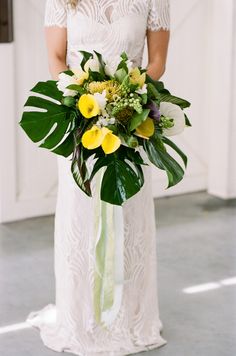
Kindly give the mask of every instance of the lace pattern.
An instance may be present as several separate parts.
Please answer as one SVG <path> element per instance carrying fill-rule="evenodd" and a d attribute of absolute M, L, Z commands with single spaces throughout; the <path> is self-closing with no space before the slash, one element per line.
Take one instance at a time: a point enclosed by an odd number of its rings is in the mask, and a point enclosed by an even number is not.
<path fill-rule="evenodd" d="M 170 26 L 170 21 L 169 0 L 144 0 L 140 2 L 136 0 L 137 4 L 134 4 L 134 8 L 139 14 L 143 14 L 147 16 L 147 29 L 154 31 L 157 31 L 161 29 L 169 30 Z M 73 15 L 73 11 L 67 3 L 67 0 L 47 0 L 44 24 L 47 27 L 54 26 L 63 27 L 67 27 L 67 16 Z M 114 3 L 118 0 L 99 1 L 94 0 L 90 1 L 80 0 L 80 2 L 76 9 L 85 15 L 89 17 L 92 15 L 97 15 L 96 7 L 100 12 L 101 8 L 105 7 L 103 14 L 103 16 L 107 21 L 111 23 L 113 17 L 113 13 Z M 129 0 L 124 0 L 117 2 L 121 2 L 120 11 L 121 9 L 120 16 L 124 16 L 126 13 L 126 9 L 130 7 L 125 5 L 125 3 L 129 3 Z M 97 21 L 97 16 L 94 16 L 94 20 Z M 147 14 L 147 9 L 149 10 Z"/>
<path fill-rule="evenodd" d="M 44 24 L 46 27 L 55 26 L 65 28 L 67 27 L 67 9 L 66 0 L 47 0 L 46 3 L 46 7 L 44 20 Z"/>
<path fill-rule="evenodd" d="M 149 30 L 153 31 L 157 31 L 161 29 L 165 30 L 169 30 L 170 26 L 170 7 L 169 0 L 150 0 L 150 5 L 149 3 L 150 8 L 148 16 L 147 27 Z"/>

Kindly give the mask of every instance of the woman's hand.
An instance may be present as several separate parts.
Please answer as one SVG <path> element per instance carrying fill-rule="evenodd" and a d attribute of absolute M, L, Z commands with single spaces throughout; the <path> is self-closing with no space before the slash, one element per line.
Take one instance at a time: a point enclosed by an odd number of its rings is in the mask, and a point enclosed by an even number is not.
<path fill-rule="evenodd" d="M 68 68 L 66 64 L 67 39 L 67 32 L 66 28 L 62 28 L 55 26 L 51 26 L 53 27 L 45 27 L 46 45 L 47 45 L 48 57 L 49 69 L 53 80 L 58 80 L 58 76 L 60 72 L 67 70 Z"/>
<path fill-rule="evenodd" d="M 148 60 L 147 73 L 151 78 L 155 80 L 159 80 L 162 75 L 163 75 L 165 71 L 166 63 L 168 48 L 170 34 L 170 30 L 166 30 L 152 31 L 148 30 L 147 33 L 148 56 Z"/>

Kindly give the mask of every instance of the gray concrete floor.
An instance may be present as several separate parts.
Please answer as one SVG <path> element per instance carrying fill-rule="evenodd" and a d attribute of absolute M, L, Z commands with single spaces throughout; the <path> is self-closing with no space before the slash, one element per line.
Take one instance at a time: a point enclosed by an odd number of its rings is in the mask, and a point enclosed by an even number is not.
<path fill-rule="evenodd" d="M 175 197 L 160 199 L 155 202 L 157 216 L 158 286 L 160 314 L 164 327 L 163 336 L 168 342 L 164 347 L 141 354 L 152 356 L 236 356 L 236 284 L 220 282 L 228 278 L 236 277 L 236 201 L 227 202 L 211 197 L 204 193 L 196 193 Z M 0 329 L 4 326 L 23 322 L 29 311 L 39 309 L 50 302 L 54 302 L 53 249 L 53 217 L 43 217 L 13 223 L 0 225 Z M 37 330 L 33 329 L 25 329 L 0 335 L 0 356 L 53 356 L 58 354 L 46 348 L 42 343 Z M 190 294 L 184 292 L 185 288 L 212 282 L 217 283 L 218 288 Z"/>

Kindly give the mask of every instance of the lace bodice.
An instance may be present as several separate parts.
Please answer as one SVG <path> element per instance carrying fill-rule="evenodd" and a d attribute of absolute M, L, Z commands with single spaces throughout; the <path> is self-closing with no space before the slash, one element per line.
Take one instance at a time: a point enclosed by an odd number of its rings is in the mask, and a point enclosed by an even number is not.
<path fill-rule="evenodd" d="M 110 59 L 126 51 L 132 61 L 137 65 L 141 65 L 144 45 L 147 30 L 158 31 L 161 29 L 168 30 L 170 25 L 169 0 L 80 0 L 76 9 L 72 9 L 67 0 L 47 0 L 45 16 L 45 26 L 52 26 L 67 27 L 68 46 L 67 53 L 67 62 L 70 67 L 78 64 L 79 55 L 78 50 L 95 51 L 102 53 L 105 58 Z"/>

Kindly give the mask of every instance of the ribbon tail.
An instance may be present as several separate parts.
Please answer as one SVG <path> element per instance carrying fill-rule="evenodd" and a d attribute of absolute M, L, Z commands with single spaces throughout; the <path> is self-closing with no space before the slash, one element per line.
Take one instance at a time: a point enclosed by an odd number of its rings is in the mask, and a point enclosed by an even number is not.
<path fill-rule="evenodd" d="M 105 266 L 103 286 L 103 295 L 102 312 L 112 307 L 114 300 L 114 283 L 115 285 L 114 276 L 114 240 L 114 236 L 113 211 L 114 207 L 110 204 L 103 202 L 102 203 L 103 208 L 106 209 L 106 214 L 107 234 L 106 246 L 105 261 Z"/>
<path fill-rule="evenodd" d="M 124 232 L 123 212 L 122 207 L 118 207 L 100 200 L 100 193 L 101 179 L 103 174 L 103 170 L 102 168 L 98 175 L 97 174 L 96 189 L 95 231 L 96 240 L 94 254 L 95 252 L 94 284 L 93 296 L 94 312 L 96 322 L 104 326 L 111 323 L 112 320 L 117 313 L 121 304 L 122 293 L 123 289 L 123 254 Z"/>
<path fill-rule="evenodd" d="M 102 305 L 102 296 L 104 277 L 105 266 L 106 244 L 107 235 L 106 228 L 106 209 L 102 208 L 102 201 L 97 210 L 96 218 L 100 221 L 96 224 L 98 229 L 97 240 L 95 246 L 95 259 L 94 282 L 94 307 L 95 319 L 97 323 L 101 323 Z"/>

